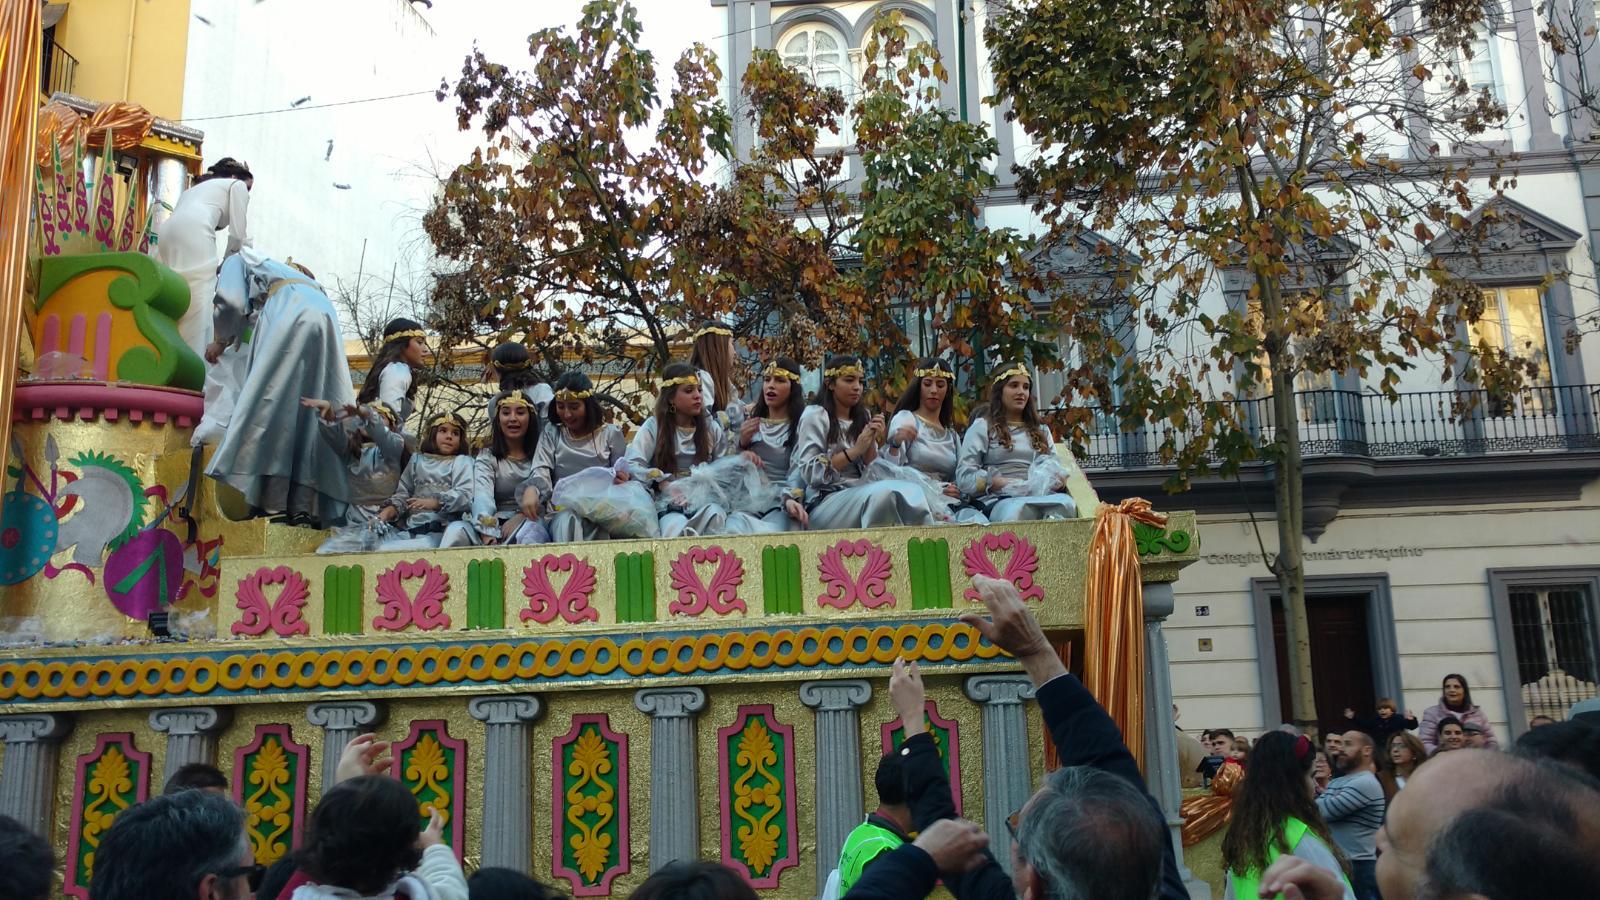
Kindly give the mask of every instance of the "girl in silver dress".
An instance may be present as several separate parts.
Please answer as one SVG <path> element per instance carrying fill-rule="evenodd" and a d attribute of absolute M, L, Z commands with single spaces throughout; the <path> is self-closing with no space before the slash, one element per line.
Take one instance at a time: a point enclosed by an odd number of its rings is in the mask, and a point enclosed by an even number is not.
<path fill-rule="evenodd" d="M 554 488 L 562 479 L 588 468 L 598 467 L 611 468 L 626 455 L 626 443 L 621 429 L 605 422 L 590 378 L 582 372 L 569 371 L 556 380 L 549 415 L 549 426 L 543 429 L 534 458 L 531 476 L 523 498 L 523 506 L 545 516 L 545 525 L 553 541 L 559 543 L 609 539 L 613 536 L 604 529 L 569 510 L 552 511 L 545 506 Z M 618 475 L 619 481 L 630 477 L 624 468 Z"/>
<path fill-rule="evenodd" d="M 451 413 L 435 417 L 426 428 L 419 452 L 412 455 L 391 497 L 379 514 L 381 519 L 403 529 L 402 533 L 381 543 L 379 550 L 438 548 L 448 524 L 469 511 L 473 496 L 474 461 L 466 451 L 466 422 L 461 416 Z"/>
<path fill-rule="evenodd" d="M 982 511 L 971 504 L 956 485 L 956 470 L 961 441 L 953 421 L 954 370 L 950 364 L 936 356 L 918 360 L 906 390 L 901 397 L 888 427 L 887 456 L 893 462 L 916 469 L 940 485 L 945 495 L 952 499 L 955 522 L 966 524 L 988 524 Z"/>
<path fill-rule="evenodd" d="M 921 486 L 900 480 L 867 481 L 864 477 L 865 467 L 875 459 L 887 428 L 881 415 L 869 415 L 862 405 L 864 370 L 855 356 L 830 356 L 825 367 L 822 387 L 816 401 L 802 413 L 791 463 L 792 479 L 805 488 L 810 524 L 812 529 L 830 529 L 933 524 L 933 515 Z"/>
<path fill-rule="evenodd" d="M 418 322 L 404 318 L 397 318 L 386 324 L 383 335 L 384 342 L 368 371 L 367 377 L 356 397 L 358 405 L 380 402 L 394 412 L 398 420 L 397 428 L 403 431 L 414 410 L 414 396 L 419 386 L 414 374 L 422 366 L 428 351 L 425 332 Z"/>
<path fill-rule="evenodd" d="M 498 345 L 491 351 L 485 367 L 484 380 L 496 382 L 500 391 L 520 391 L 534 405 L 536 416 L 541 420 L 545 419 L 552 397 L 552 387 L 541 381 L 525 346 L 521 342 L 509 341 Z"/>
<path fill-rule="evenodd" d="M 445 531 L 441 546 L 448 547 L 481 544 L 531 544 L 548 542 L 548 535 L 534 511 L 524 508 L 521 502 L 532 473 L 532 463 L 538 436 L 538 425 L 533 406 L 520 392 L 501 392 L 494 400 L 490 445 L 479 452 L 474 463 L 473 497 L 469 520 L 451 523 Z"/>
<path fill-rule="evenodd" d="M 746 411 L 741 399 L 743 386 L 735 381 L 737 364 L 732 329 L 724 323 L 712 321 L 703 325 L 694 333 L 690 363 L 697 370 L 706 411 L 721 427 L 730 432 L 737 432 L 746 419 Z"/>
<path fill-rule="evenodd" d="M 806 407 L 801 384 L 800 365 L 790 357 L 778 356 L 764 369 L 761 394 L 751 414 L 739 428 L 737 441 L 738 449 L 760 468 L 763 476 L 769 483 L 785 486 L 788 492 L 779 505 L 761 515 L 739 512 L 730 515 L 727 526 L 728 533 L 781 532 L 806 528 L 810 520 L 803 503 L 804 489 L 794 478 L 791 462 L 797 438 L 799 421 Z"/>
<path fill-rule="evenodd" d="M 698 373 L 692 365 L 674 362 L 666 367 L 660 387 L 655 415 L 644 423 L 634 436 L 626 452 L 631 476 L 649 487 L 656 500 L 663 537 L 723 534 L 728 512 L 718 504 L 709 503 L 691 507 L 682 495 L 672 490 L 674 479 L 687 475 L 693 466 L 728 454 L 727 434 L 706 411 Z"/>
<path fill-rule="evenodd" d="M 380 512 L 393 494 L 406 463 L 409 451 L 403 434 L 395 429 L 395 414 L 381 403 L 347 407 L 343 412 L 335 411 L 329 401 L 303 397 L 300 406 L 318 411 L 318 428 L 324 442 L 345 460 L 349 496 L 344 525 L 334 531 L 318 549 L 318 553 L 338 553 L 371 550 L 376 539 Z"/>
<path fill-rule="evenodd" d="M 957 466 L 957 485 L 964 493 L 979 498 L 991 522 L 1068 518 L 1076 516 L 1075 502 L 1065 491 L 1065 480 L 1059 477 L 1049 490 L 1033 495 L 1015 496 L 1019 483 L 1026 483 L 1036 457 L 1055 454 L 1054 442 L 1048 428 L 1040 421 L 1032 394 L 1032 379 L 1025 366 L 1018 364 L 1000 370 L 991 384 L 986 417 L 974 419 L 964 437 Z"/>

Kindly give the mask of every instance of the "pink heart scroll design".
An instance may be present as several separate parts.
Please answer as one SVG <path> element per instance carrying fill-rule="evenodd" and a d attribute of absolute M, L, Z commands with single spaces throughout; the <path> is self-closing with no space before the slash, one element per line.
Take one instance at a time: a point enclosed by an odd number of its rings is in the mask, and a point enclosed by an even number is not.
<path fill-rule="evenodd" d="M 744 577 L 743 563 L 734 552 L 721 547 L 700 547 L 696 546 L 679 555 L 670 567 L 671 587 L 677 591 L 677 597 L 669 606 L 670 614 L 699 615 L 710 609 L 718 614 L 747 611 L 747 603 L 736 595 Z M 709 585 L 702 580 L 695 566 L 706 563 L 716 563 Z"/>
<path fill-rule="evenodd" d="M 269 630 L 278 637 L 309 634 L 309 626 L 303 617 L 304 607 L 309 596 L 309 585 L 302 575 L 287 565 L 274 568 L 262 567 L 254 573 L 239 580 L 236 593 L 236 607 L 244 613 L 242 619 L 231 626 L 231 633 L 236 636 L 261 636 Z M 268 601 L 264 589 L 268 585 L 284 585 L 275 601 Z"/>
<path fill-rule="evenodd" d="M 599 620 L 598 611 L 590 605 L 590 597 L 596 585 L 596 571 L 589 563 L 569 553 L 560 555 L 547 555 L 534 561 L 524 571 L 523 580 L 524 594 L 528 599 L 528 606 L 519 613 L 520 620 L 548 624 L 559 615 L 566 623 L 594 622 Z M 558 594 L 552 584 L 550 574 L 554 572 L 571 572 L 569 577 Z"/>
<path fill-rule="evenodd" d="M 1038 567 L 1037 550 L 1030 541 L 1010 531 L 985 533 L 968 544 L 962 555 L 964 572 L 969 576 L 981 575 L 1009 581 L 1018 588 L 1023 600 L 1043 600 L 1044 589 L 1033 581 Z M 1003 572 L 998 570 L 988 553 L 1002 550 L 1011 551 Z M 970 601 L 980 601 L 981 597 L 975 588 L 968 587 L 963 597 Z"/>
<path fill-rule="evenodd" d="M 424 631 L 451 627 L 451 618 L 443 609 L 449 586 L 449 577 L 440 566 L 419 559 L 413 562 L 402 561 L 380 575 L 377 580 L 377 597 L 384 606 L 383 614 L 373 620 L 374 627 L 382 630 L 399 631 L 413 625 Z M 402 582 L 418 577 L 423 578 L 422 584 L 413 596 L 409 593 Z"/>
<path fill-rule="evenodd" d="M 818 566 L 819 574 L 827 590 L 817 599 L 820 606 L 846 609 L 858 602 L 867 609 L 896 605 L 895 596 L 887 591 L 887 583 L 891 573 L 891 560 L 888 553 L 870 540 L 863 539 L 858 541 L 842 540 L 821 553 Z M 865 557 L 859 576 L 852 578 L 845 559 Z"/>

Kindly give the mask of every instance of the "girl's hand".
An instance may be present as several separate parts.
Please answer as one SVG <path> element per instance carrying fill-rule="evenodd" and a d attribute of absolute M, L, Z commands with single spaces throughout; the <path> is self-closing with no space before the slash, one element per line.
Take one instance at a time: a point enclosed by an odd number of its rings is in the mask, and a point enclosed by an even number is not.
<path fill-rule="evenodd" d="M 996 492 L 1002 490 L 1011 480 L 1003 476 L 995 475 L 990 480 L 990 490 Z"/>
<path fill-rule="evenodd" d="M 759 470 L 762 466 L 762 460 L 757 454 L 752 451 L 746 450 L 740 454 Z"/>
<path fill-rule="evenodd" d="M 205 347 L 204 356 L 206 362 L 214 365 L 218 363 L 220 356 L 225 349 L 225 345 L 219 341 L 214 341 Z"/>
<path fill-rule="evenodd" d="M 531 486 L 526 488 L 522 496 L 520 506 L 523 515 L 530 520 L 539 518 L 540 498 L 537 489 Z"/>
<path fill-rule="evenodd" d="M 894 439 L 895 445 L 903 447 L 915 441 L 918 434 L 918 429 L 913 426 L 904 426 L 895 432 Z"/>
<path fill-rule="evenodd" d="M 785 501 L 784 508 L 789 517 L 796 522 L 804 529 L 809 528 L 809 516 L 803 505 L 797 500 L 791 498 Z"/>
<path fill-rule="evenodd" d="M 740 449 L 748 449 L 753 441 L 753 438 L 758 431 L 761 423 L 759 419 L 751 418 L 746 418 L 740 426 L 738 441 Z"/>
<path fill-rule="evenodd" d="M 509 541 L 519 527 L 522 523 L 521 516 L 514 516 L 501 525 L 500 530 L 500 541 Z"/>
<path fill-rule="evenodd" d="M 427 828 L 420 833 L 417 839 L 417 845 L 419 849 L 425 850 L 432 846 L 443 844 L 444 820 L 438 809 L 430 805 L 428 808 L 430 813 L 430 822 Z"/>
<path fill-rule="evenodd" d="M 436 498 L 422 497 L 413 497 L 408 500 L 407 505 L 408 510 L 413 511 L 436 511 L 443 507 L 440 500 Z"/>
<path fill-rule="evenodd" d="M 382 509 L 378 515 L 379 519 L 384 522 L 393 522 L 398 516 L 398 510 L 392 506 L 387 506 Z"/>
<path fill-rule="evenodd" d="M 313 409 L 317 411 L 320 417 L 328 421 L 334 421 L 331 405 L 329 401 L 307 397 L 302 397 L 300 403 L 303 408 Z"/>
<path fill-rule="evenodd" d="M 961 496 L 959 488 L 955 485 L 950 483 L 945 483 L 942 488 L 942 492 L 946 496 L 957 499 Z"/>
<path fill-rule="evenodd" d="M 630 473 L 625 469 L 616 472 L 614 476 L 614 484 L 620 485 L 630 481 Z"/>

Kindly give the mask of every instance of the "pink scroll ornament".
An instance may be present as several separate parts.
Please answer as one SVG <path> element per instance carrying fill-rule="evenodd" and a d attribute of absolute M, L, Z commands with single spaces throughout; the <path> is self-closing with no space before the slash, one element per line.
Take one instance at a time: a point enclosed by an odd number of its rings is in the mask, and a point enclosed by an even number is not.
<path fill-rule="evenodd" d="M 747 604 L 736 595 L 744 577 L 743 563 L 734 552 L 721 547 L 700 547 L 696 546 L 681 554 L 670 566 L 671 586 L 677 593 L 677 598 L 668 606 L 671 614 L 700 615 L 709 609 L 718 614 L 747 611 Z M 714 563 L 716 567 L 708 584 L 701 579 L 696 565 Z"/>
<path fill-rule="evenodd" d="M 895 605 L 895 596 L 887 591 L 887 583 L 891 573 L 890 554 L 866 538 L 856 541 L 842 540 L 823 552 L 819 560 L 819 575 L 827 591 L 817 599 L 820 606 L 847 609 L 857 602 L 868 609 Z M 865 557 L 859 576 L 851 577 L 846 558 Z"/>
<path fill-rule="evenodd" d="M 596 585 L 596 570 L 589 564 L 571 553 L 547 556 L 534 560 L 524 571 L 523 580 L 524 595 L 528 598 L 528 606 L 519 613 L 520 620 L 548 624 L 559 615 L 565 622 L 572 624 L 599 621 L 598 611 L 590 605 L 590 597 Z M 550 577 L 553 572 L 569 572 L 570 575 L 558 593 L 554 587 Z"/>
<path fill-rule="evenodd" d="M 1044 588 L 1035 584 L 1033 576 L 1038 567 L 1037 551 L 1030 541 L 1009 531 L 985 533 L 968 544 L 962 555 L 964 572 L 969 576 L 982 575 L 1008 581 L 1017 587 L 1023 600 L 1043 600 Z M 989 554 L 1001 550 L 1009 551 L 1010 555 L 1002 572 L 998 569 Z M 980 601 L 981 597 L 975 588 L 969 587 L 964 594 L 965 600 Z"/>
<path fill-rule="evenodd" d="M 381 630 L 399 631 L 413 625 L 424 631 L 451 627 L 451 618 L 442 608 L 449 588 L 449 577 L 440 567 L 420 559 L 413 562 L 402 561 L 380 575 L 377 580 L 377 598 L 384 606 L 382 614 L 373 621 L 374 627 Z M 418 577 L 422 578 L 422 584 L 413 595 L 407 591 L 404 582 Z"/>
<path fill-rule="evenodd" d="M 309 594 L 309 585 L 302 575 L 287 565 L 274 568 L 263 567 L 239 580 L 236 595 L 236 607 L 243 612 L 243 617 L 231 626 L 231 633 L 236 636 L 261 636 L 269 630 L 278 637 L 309 634 L 309 626 L 302 616 Z M 266 597 L 265 588 L 272 585 L 283 585 L 276 599 L 270 602 Z"/>

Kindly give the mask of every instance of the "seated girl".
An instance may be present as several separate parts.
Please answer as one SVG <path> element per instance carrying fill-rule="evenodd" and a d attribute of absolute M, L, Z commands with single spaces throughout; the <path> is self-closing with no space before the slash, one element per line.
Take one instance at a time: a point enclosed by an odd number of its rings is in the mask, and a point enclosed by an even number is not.
<path fill-rule="evenodd" d="M 810 520 L 803 504 L 804 490 L 793 478 L 792 459 L 798 431 L 798 423 L 806 407 L 800 380 L 800 365 L 790 357 L 779 356 L 764 370 L 761 394 L 750 416 L 744 420 L 738 431 L 738 449 L 760 467 L 763 476 L 769 483 L 788 486 L 789 492 L 778 506 L 762 515 L 740 512 L 731 514 L 726 529 L 731 533 L 780 532 L 805 528 Z"/>
<path fill-rule="evenodd" d="M 379 514 L 382 521 L 394 523 L 403 533 L 380 544 L 379 550 L 393 550 L 438 547 L 448 525 L 470 510 L 473 494 L 474 461 L 466 449 L 467 424 L 460 415 L 452 413 L 435 417 L 425 430 L 420 451 L 411 457 L 391 497 Z"/>
<path fill-rule="evenodd" d="M 708 322 L 694 333 L 690 363 L 697 371 L 706 412 L 725 430 L 735 433 L 746 419 L 746 411 L 741 399 L 743 386 L 735 382 L 736 361 L 732 329 L 721 322 Z"/>
<path fill-rule="evenodd" d="M 956 469 L 961 441 L 953 423 L 954 370 L 950 364 L 939 358 L 930 357 L 919 360 L 888 428 L 887 455 L 893 462 L 918 470 L 941 486 L 945 494 L 958 504 L 953 511 L 957 523 L 986 524 L 988 520 L 978 508 L 970 504 L 956 485 Z"/>
<path fill-rule="evenodd" d="M 536 416 L 542 420 L 547 413 L 552 396 L 551 386 L 538 380 L 538 375 L 525 345 L 519 342 L 505 342 L 496 346 L 490 354 L 484 373 L 484 381 L 496 381 L 499 391 L 521 392 L 534 405 Z"/>
<path fill-rule="evenodd" d="M 921 486 L 895 479 L 866 481 L 866 467 L 875 459 L 886 429 L 882 415 L 869 415 L 860 402 L 864 392 L 864 370 L 855 356 L 830 356 L 817 402 L 806 408 L 799 421 L 798 434 L 791 462 L 793 480 L 805 488 L 811 529 L 828 529 L 933 524 L 933 515 Z"/>
<path fill-rule="evenodd" d="M 705 411 L 700 380 L 693 366 L 675 362 L 666 367 L 660 387 L 655 414 L 640 427 L 626 451 L 632 477 L 649 487 L 656 499 L 663 537 L 723 534 L 728 512 L 717 503 L 694 504 L 672 489 L 674 480 L 687 475 L 692 466 L 725 456 L 729 448 L 726 433 Z"/>
<path fill-rule="evenodd" d="M 481 544 L 533 544 L 548 542 L 548 535 L 534 511 L 523 509 L 521 501 L 532 472 L 533 455 L 537 445 L 538 424 L 533 414 L 533 405 L 519 392 L 502 392 L 494 398 L 490 445 L 478 453 L 475 463 L 470 521 L 453 522 L 445 530 L 441 546 L 448 547 Z"/>
<path fill-rule="evenodd" d="M 1000 371 L 991 384 L 986 417 L 973 420 L 963 439 L 957 467 L 957 484 L 963 492 L 977 498 L 992 522 L 1071 518 L 1076 514 L 1075 502 L 1065 491 L 1065 471 L 1047 464 L 1036 471 L 1035 462 L 1044 456 L 1056 460 L 1054 442 L 1048 428 L 1040 421 L 1032 393 L 1032 380 L 1025 366 L 1017 364 Z M 1050 484 L 1029 486 L 1031 472 L 1046 471 Z"/>
<path fill-rule="evenodd" d="M 626 446 L 623 433 L 616 425 L 604 424 L 600 405 L 589 377 L 582 372 L 569 371 L 556 380 L 548 427 L 544 428 L 535 453 L 531 474 L 521 506 L 544 516 L 545 526 L 554 542 L 570 542 L 608 539 L 612 536 L 602 528 L 569 510 L 547 509 L 547 502 L 554 488 L 562 479 L 588 468 L 600 467 L 611 468 L 624 457 Z M 625 469 L 620 478 L 628 477 Z"/>
<path fill-rule="evenodd" d="M 318 411 L 318 424 L 322 439 L 344 459 L 348 476 L 349 499 L 344 526 L 317 548 L 320 554 L 372 549 L 373 525 L 379 521 L 379 515 L 394 492 L 406 463 L 408 452 L 403 434 L 395 429 L 395 414 L 381 403 L 348 407 L 341 413 L 334 410 L 328 401 L 302 397 L 301 406 Z"/>

